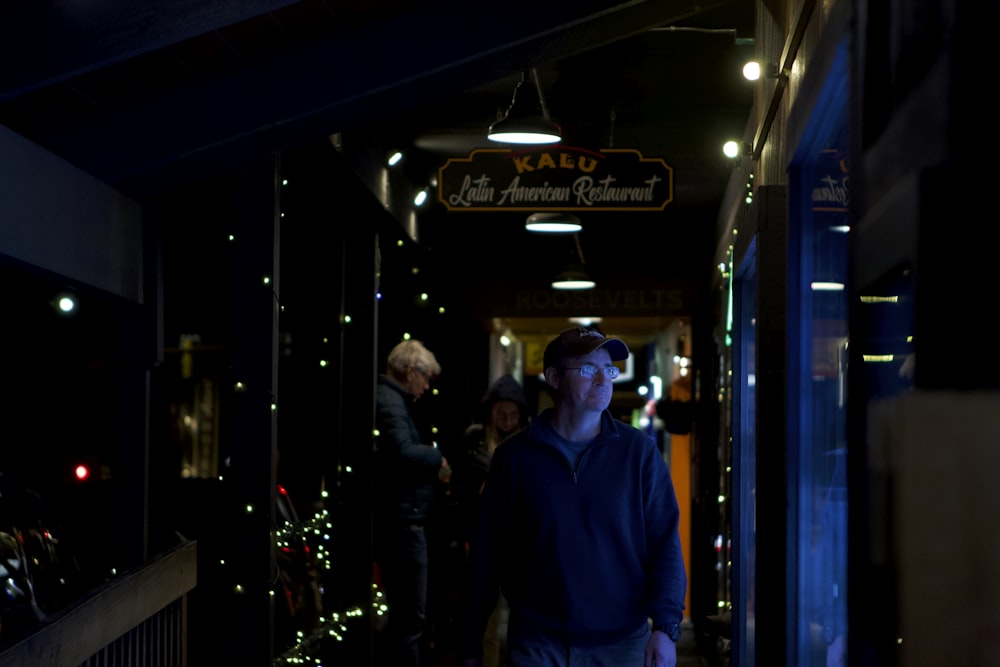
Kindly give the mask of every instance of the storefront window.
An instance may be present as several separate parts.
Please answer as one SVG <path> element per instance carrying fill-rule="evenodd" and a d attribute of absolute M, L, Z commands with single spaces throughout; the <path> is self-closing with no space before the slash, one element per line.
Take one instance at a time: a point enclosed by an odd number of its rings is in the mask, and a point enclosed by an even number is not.
<path fill-rule="evenodd" d="M 847 397 L 849 180 L 846 66 L 842 56 L 831 70 L 800 145 L 790 175 L 792 219 L 790 229 L 792 247 L 800 259 L 797 275 L 791 275 L 792 310 L 790 352 L 790 471 L 795 484 L 796 508 L 789 531 L 796 544 L 795 617 L 797 665 L 841 664 L 846 651 L 847 613 Z"/>

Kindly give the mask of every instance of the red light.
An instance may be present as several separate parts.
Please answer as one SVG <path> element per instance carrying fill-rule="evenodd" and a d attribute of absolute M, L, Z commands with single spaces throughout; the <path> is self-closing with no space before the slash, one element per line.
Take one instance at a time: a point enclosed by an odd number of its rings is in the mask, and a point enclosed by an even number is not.
<path fill-rule="evenodd" d="M 85 480 L 89 477 L 90 473 L 89 469 L 86 465 L 80 464 L 75 467 L 74 473 L 76 478 L 81 481 Z"/>

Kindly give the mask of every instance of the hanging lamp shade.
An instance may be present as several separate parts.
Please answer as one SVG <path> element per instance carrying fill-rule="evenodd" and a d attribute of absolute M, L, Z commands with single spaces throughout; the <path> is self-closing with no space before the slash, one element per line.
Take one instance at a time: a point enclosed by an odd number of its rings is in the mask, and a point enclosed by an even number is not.
<path fill-rule="evenodd" d="M 550 119 L 544 105 L 536 75 L 534 83 L 526 70 L 515 87 L 511 102 L 504 116 L 491 125 L 488 132 L 488 139 L 495 142 L 519 144 L 544 144 L 560 142 L 562 129 L 559 124 Z"/>
<path fill-rule="evenodd" d="M 583 266 L 579 264 L 570 264 L 562 272 L 558 274 L 551 284 L 551 288 L 559 290 L 583 290 L 595 288 L 596 284 L 588 275 L 585 271 Z"/>
<path fill-rule="evenodd" d="M 579 217 L 570 213 L 564 212 L 537 212 L 532 214 L 528 217 L 525 225 L 525 229 L 532 232 L 549 233 L 568 233 L 580 231 L 583 227 Z"/>

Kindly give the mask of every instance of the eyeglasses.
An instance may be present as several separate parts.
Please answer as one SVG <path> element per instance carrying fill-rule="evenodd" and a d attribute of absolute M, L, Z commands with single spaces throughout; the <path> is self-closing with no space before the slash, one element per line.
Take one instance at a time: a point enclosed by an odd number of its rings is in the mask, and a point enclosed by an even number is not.
<path fill-rule="evenodd" d="M 564 367 L 564 370 L 578 370 L 581 377 L 588 379 L 593 378 L 599 371 L 603 371 L 604 375 L 609 379 L 616 379 L 620 373 L 620 369 L 615 366 L 609 366 L 601 368 L 592 364 L 586 364 L 580 367 Z"/>

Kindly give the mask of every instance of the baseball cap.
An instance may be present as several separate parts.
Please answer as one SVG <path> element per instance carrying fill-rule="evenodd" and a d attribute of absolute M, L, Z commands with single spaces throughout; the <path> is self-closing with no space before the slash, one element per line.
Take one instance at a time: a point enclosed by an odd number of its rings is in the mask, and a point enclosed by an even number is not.
<path fill-rule="evenodd" d="M 602 347 L 608 350 L 612 361 L 623 361 L 629 357 L 629 350 L 624 341 L 618 338 L 608 337 L 596 329 L 585 327 L 575 327 L 563 331 L 548 344 L 544 352 L 543 360 L 545 368 L 558 367 L 563 360 L 569 357 L 584 356 Z"/>

